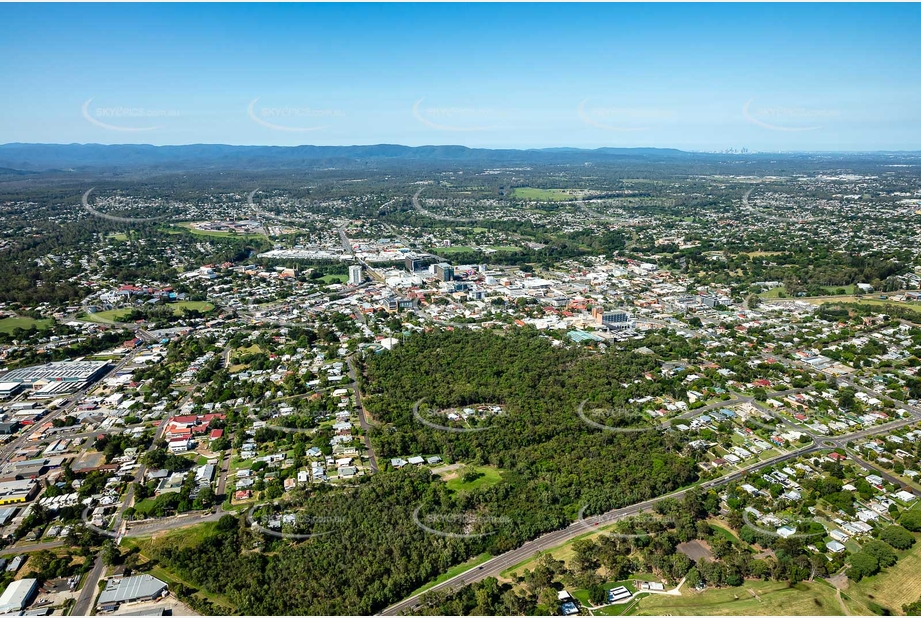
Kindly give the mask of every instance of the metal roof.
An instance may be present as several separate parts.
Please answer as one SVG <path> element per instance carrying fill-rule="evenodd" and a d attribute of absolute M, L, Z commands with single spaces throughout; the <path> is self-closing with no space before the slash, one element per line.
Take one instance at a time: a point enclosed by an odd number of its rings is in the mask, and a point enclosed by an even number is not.
<path fill-rule="evenodd" d="M 11 582 L 0 597 L 0 612 L 4 613 L 12 611 L 21 611 L 37 587 L 37 579 L 23 579 Z"/>
<path fill-rule="evenodd" d="M 167 583 L 146 574 L 136 576 L 126 577 L 119 580 L 109 580 L 106 588 L 99 596 L 97 605 L 126 602 L 155 596 L 167 587 Z"/>

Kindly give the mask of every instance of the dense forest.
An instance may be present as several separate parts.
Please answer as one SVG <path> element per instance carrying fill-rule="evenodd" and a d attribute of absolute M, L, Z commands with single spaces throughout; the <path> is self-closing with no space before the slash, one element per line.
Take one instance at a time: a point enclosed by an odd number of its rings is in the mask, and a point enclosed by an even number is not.
<path fill-rule="evenodd" d="M 582 400 L 590 407 L 629 408 L 629 398 L 672 393 L 679 388 L 676 382 L 639 379 L 659 366 L 655 357 L 622 350 L 597 355 L 578 348 L 556 347 L 535 331 L 517 330 L 502 333 L 459 331 L 413 336 L 391 354 L 369 357 L 363 378 L 364 405 L 380 427 L 370 434 L 379 458 L 438 453 L 447 459 L 495 465 L 524 487 L 531 487 L 542 496 L 543 508 L 572 518 L 584 499 L 608 508 L 639 501 L 695 479 L 694 462 L 681 456 L 681 438 L 676 434 L 647 431 L 631 433 L 606 432 L 581 422 L 576 412 Z M 508 412 L 490 419 L 490 430 L 464 433 L 444 432 L 422 424 L 412 415 L 413 404 L 422 398 L 434 409 L 485 403 L 501 403 Z"/>

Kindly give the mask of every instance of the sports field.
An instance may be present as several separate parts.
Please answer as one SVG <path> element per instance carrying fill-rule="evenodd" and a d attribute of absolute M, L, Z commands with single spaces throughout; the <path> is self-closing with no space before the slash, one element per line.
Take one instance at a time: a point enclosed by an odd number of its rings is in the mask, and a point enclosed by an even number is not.
<path fill-rule="evenodd" d="M 16 328 L 20 328 L 24 330 L 28 330 L 33 326 L 39 330 L 46 329 L 52 325 L 52 320 L 49 319 L 37 320 L 27 317 L 17 317 L 0 318 L 0 332 L 11 334 Z"/>
<path fill-rule="evenodd" d="M 577 199 L 582 192 L 581 190 L 561 189 L 545 189 L 525 187 L 514 189 L 513 197 L 524 200 L 543 201 L 564 201 Z"/>

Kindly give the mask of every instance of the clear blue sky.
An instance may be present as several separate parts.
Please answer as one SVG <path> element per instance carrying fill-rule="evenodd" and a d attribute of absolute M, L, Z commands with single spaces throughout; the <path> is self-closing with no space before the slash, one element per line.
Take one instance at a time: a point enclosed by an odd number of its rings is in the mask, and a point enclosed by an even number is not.
<path fill-rule="evenodd" d="M 753 150 L 840 150 L 921 149 L 921 5 L 725 5 L 472 4 L 270 5 L 0 4 L 0 142 L 301 144 L 459 144 L 484 147 L 649 146 L 707 150 L 746 147 Z"/>

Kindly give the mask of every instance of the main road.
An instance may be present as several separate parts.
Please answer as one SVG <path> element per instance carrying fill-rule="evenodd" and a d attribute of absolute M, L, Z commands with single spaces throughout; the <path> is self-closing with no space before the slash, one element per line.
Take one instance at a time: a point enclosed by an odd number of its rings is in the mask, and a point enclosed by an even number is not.
<path fill-rule="evenodd" d="M 398 615 L 416 606 L 423 595 L 432 591 L 445 590 L 474 583 L 489 577 L 499 577 L 502 572 L 515 565 L 532 558 L 535 554 L 555 547 L 593 530 L 602 524 L 607 525 L 611 523 L 652 509 L 656 503 L 669 498 L 681 498 L 695 487 L 690 487 L 629 506 L 609 511 L 603 514 L 578 520 L 566 527 L 546 534 L 526 543 L 519 547 L 488 560 L 476 568 L 453 577 L 430 588 L 424 593 L 412 596 L 383 610 L 380 615 Z M 820 445 L 814 443 L 797 450 L 771 458 L 716 479 L 702 483 L 698 488 L 707 489 L 727 484 L 740 479 L 747 473 L 823 449 Z"/>

